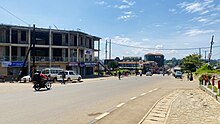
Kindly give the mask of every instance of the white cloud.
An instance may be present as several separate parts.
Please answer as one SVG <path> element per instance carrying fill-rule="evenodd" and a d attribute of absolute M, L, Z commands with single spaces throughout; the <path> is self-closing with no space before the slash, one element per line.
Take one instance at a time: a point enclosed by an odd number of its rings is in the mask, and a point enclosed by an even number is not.
<path fill-rule="evenodd" d="M 190 2 L 192 3 L 187 2 L 183 2 L 177 5 L 178 6 L 188 13 L 197 13 L 201 15 L 203 15 L 217 10 L 219 5 L 217 7 L 214 3 L 213 4 L 214 0 L 198 0 L 195 2 Z"/>
<path fill-rule="evenodd" d="M 151 41 L 149 39 L 145 38 L 146 39 L 142 39 L 142 41 L 146 42 L 147 41 Z"/>
<path fill-rule="evenodd" d="M 133 6 L 136 2 L 134 1 L 122 0 L 122 2 L 128 4 L 129 6 Z"/>
<path fill-rule="evenodd" d="M 101 5 L 108 4 L 104 1 L 96 1 L 95 3 L 99 5 Z"/>
<path fill-rule="evenodd" d="M 120 5 L 115 5 L 115 8 L 124 9 L 130 8 L 130 6 L 128 5 L 122 5 L 118 6 Z"/>
<path fill-rule="evenodd" d="M 215 31 L 213 30 L 201 30 L 197 29 L 194 29 L 186 31 L 185 35 L 190 36 L 195 36 L 203 34 L 213 33 Z"/>
<path fill-rule="evenodd" d="M 122 11 L 123 15 L 118 17 L 119 20 L 123 20 L 126 21 L 130 19 L 131 18 L 135 17 L 136 15 L 131 11 L 126 11 L 128 12 L 123 12 Z"/>
<path fill-rule="evenodd" d="M 163 48 L 163 45 L 156 45 L 155 47 L 156 49 L 160 49 Z"/>
<path fill-rule="evenodd" d="M 116 36 L 113 38 L 112 37 L 112 42 L 123 45 L 136 46 L 141 47 L 142 45 L 141 46 L 142 43 L 140 42 L 136 42 L 131 39 L 126 37 Z"/>

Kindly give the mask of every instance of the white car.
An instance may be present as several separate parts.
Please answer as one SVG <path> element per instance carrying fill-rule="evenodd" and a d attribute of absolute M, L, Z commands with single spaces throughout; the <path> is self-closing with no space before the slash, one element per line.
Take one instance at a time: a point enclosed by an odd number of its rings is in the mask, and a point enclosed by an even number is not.
<path fill-rule="evenodd" d="M 75 81 L 73 80 L 81 81 L 82 78 L 81 75 L 78 74 L 73 71 L 69 70 L 68 70 L 60 72 L 59 72 L 57 76 L 57 80 L 63 80 L 63 77 L 62 79 L 63 72 L 65 73 L 65 77 L 64 80 L 67 81 Z"/>
<path fill-rule="evenodd" d="M 21 78 L 21 82 L 27 83 L 25 82 L 31 82 L 31 78 L 30 75 L 26 75 L 28 76 L 25 76 Z"/>
<path fill-rule="evenodd" d="M 146 76 L 152 76 L 153 75 L 149 70 L 147 73 L 146 71 Z"/>

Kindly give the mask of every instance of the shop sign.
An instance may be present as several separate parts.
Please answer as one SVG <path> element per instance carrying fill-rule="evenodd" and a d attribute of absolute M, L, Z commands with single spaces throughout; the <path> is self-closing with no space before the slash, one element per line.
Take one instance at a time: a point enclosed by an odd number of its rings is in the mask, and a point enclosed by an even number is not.
<path fill-rule="evenodd" d="M 92 50 L 90 49 L 86 49 L 85 51 L 85 55 L 92 55 Z"/>
<path fill-rule="evenodd" d="M 78 62 L 71 62 L 70 61 L 69 66 L 78 66 Z"/>
<path fill-rule="evenodd" d="M 79 65 L 79 67 L 84 67 L 85 65 L 85 63 L 84 62 L 80 62 Z"/>
<path fill-rule="evenodd" d="M 85 63 L 85 66 L 88 67 L 93 67 L 97 65 L 97 63 L 93 63 L 95 62 L 91 63 Z"/>
<path fill-rule="evenodd" d="M 3 61 L 2 63 L 2 67 L 23 67 L 23 62 L 13 62 L 7 61 Z M 25 66 L 26 66 L 26 65 L 25 64 Z"/>

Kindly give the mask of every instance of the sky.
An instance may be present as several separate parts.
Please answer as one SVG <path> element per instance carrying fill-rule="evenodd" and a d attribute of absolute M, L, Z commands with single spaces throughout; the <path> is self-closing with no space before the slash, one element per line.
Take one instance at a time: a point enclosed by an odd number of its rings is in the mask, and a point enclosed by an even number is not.
<path fill-rule="evenodd" d="M 214 59 L 220 59 L 220 32 L 220 0 L 55 0 L 1 0 L 0 5 L 0 23 L 25 26 L 34 24 L 38 27 L 50 28 L 48 27 L 70 30 L 80 30 L 89 34 L 103 38 L 101 39 L 101 58 L 105 59 L 105 42 L 111 40 L 112 44 L 111 58 L 120 57 L 144 57 L 145 54 L 150 53 L 160 53 L 164 54 L 166 60 L 174 57 L 180 59 L 191 54 L 199 54 L 199 48 L 203 48 L 201 50 L 202 59 L 205 57 L 205 51 L 209 52 L 210 43 L 212 35 L 214 35 L 214 41 L 212 57 Z M 184 50 L 182 49 L 194 48 L 196 49 Z M 13 15 L 9 14 L 10 11 Z"/>

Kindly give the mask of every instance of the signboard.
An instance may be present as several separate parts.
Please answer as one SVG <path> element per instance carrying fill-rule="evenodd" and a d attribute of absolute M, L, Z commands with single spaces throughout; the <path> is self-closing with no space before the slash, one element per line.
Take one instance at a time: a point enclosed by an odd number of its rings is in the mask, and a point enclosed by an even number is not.
<path fill-rule="evenodd" d="M 13 62 L 7 61 L 3 61 L 2 63 L 2 67 L 22 67 L 23 66 L 23 62 Z M 25 64 L 25 66 L 26 66 L 26 65 Z"/>
<path fill-rule="evenodd" d="M 79 65 L 79 67 L 84 67 L 85 65 L 85 63 L 84 62 L 80 62 Z"/>
<path fill-rule="evenodd" d="M 90 49 L 86 49 L 85 51 L 85 55 L 92 55 L 92 50 Z"/>
<path fill-rule="evenodd" d="M 93 63 L 95 62 L 91 63 L 85 63 L 85 66 L 88 67 L 92 67 L 97 66 L 97 63 Z"/>
<path fill-rule="evenodd" d="M 70 61 L 69 66 L 78 66 L 78 62 L 71 62 Z"/>

